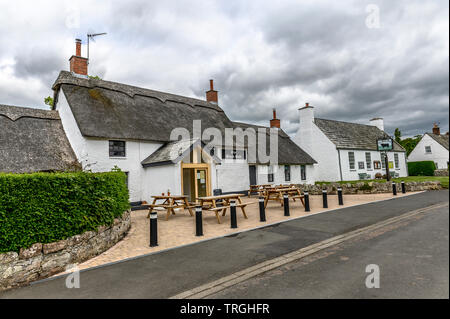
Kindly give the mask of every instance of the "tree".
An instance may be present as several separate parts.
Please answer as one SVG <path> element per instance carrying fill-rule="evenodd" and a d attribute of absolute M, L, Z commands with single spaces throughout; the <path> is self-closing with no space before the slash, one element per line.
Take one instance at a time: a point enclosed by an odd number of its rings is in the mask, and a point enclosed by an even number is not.
<path fill-rule="evenodd" d="M 394 132 L 395 140 L 397 143 L 401 143 L 401 135 L 402 135 L 400 130 L 398 129 L 400 128 L 396 128 Z"/>
<path fill-rule="evenodd" d="M 50 108 L 52 108 L 54 103 L 53 97 L 52 99 L 49 95 L 48 97 L 45 98 L 44 101 L 45 104 L 50 106 Z"/>
<path fill-rule="evenodd" d="M 417 135 L 411 138 L 407 138 L 400 141 L 399 144 L 406 150 L 407 154 L 407 156 L 411 153 L 422 137 L 422 135 Z"/>

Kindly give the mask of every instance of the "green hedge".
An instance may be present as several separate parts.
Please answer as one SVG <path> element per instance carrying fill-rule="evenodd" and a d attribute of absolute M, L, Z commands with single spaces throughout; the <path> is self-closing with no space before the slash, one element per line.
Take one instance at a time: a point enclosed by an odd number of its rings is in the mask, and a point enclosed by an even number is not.
<path fill-rule="evenodd" d="M 420 161 L 416 162 L 408 162 L 408 172 L 409 176 L 433 176 L 434 174 L 434 170 L 436 169 L 435 164 L 433 161 Z"/>
<path fill-rule="evenodd" d="M 126 175 L 122 172 L 93 173 L 83 172 L 73 173 L 43 173 L 21 174 L 0 174 L 0 252 L 15 251 L 29 247 L 36 242 L 49 243 L 91 230 L 95 230 L 101 225 L 109 225 L 113 223 L 114 218 L 121 216 L 129 207 L 129 197 L 126 185 Z"/>

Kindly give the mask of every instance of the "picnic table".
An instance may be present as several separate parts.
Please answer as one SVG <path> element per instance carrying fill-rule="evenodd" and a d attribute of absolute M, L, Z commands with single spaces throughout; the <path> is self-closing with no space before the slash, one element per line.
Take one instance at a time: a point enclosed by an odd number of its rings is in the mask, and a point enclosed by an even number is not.
<path fill-rule="evenodd" d="M 194 216 L 192 209 L 194 206 L 190 205 L 188 201 L 188 197 L 184 195 L 159 195 L 155 196 L 152 196 L 153 200 L 152 204 L 147 204 L 149 211 L 147 218 L 149 218 L 151 211 L 155 208 L 161 208 L 167 211 L 165 220 L 167 221 L 171 214 L 175 215 L 175 209 L 178 208 L 184 209 L 187 208 L 191 216 Z"/>
<path fill-rule="evenodd" d="M 250 197 L 252 192 L 258 192 L 256 193 L 260 194 L 261 190 L 267 188 L 267 187 L 271 187 L 274 185 L 270 184 L 263 184 L 259 185 L 250 185 L 250 187 L 248 193 L 248 197 Z"/>
<path fill-rule="evenodd" d="M 230 203 L 233 199 L 236 203 L 236 207 L 240 208 L 244 217 L 244 218 L 248 218 L 245 211 L 245 207 L 249 204 L 243 204 L 241 198 L 242 194 L 227 194 L 225 195 L 210 196 L 202 197 L 198 198 L 199 202 L 203 209 L 207 211 L 211 211 L 215 213 L 218 223 L 221 224 L 221 221 L 219 216 L 219 212 L 222 212 L 222 216 L 225 216 L 227 208 L 230 208 Z"/>
<path fill-rule="evenodd" d="M 301 202 L 303 206 L 305 206 L 304 201 L 304 197 L 301 193 L 300 189 L 296 187 L 271 187 L 273 188 L 268 188 L 264 189 L 265 195 L 264 207 L 266 207 L 268 203 L 269 200 L 273 200 L 281 202 L 280 203 L 282 207 L 283 205 L 283 195 L 286 194 L 295 201 L 295 199 L 300 199 Z"/>

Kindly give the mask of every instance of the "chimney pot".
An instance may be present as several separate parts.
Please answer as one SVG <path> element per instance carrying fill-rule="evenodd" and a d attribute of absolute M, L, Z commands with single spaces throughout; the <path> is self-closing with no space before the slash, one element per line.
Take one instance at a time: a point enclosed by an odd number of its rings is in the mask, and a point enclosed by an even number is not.
<path fill-rule="evenodd" d="M 213 79 L 210 79 L 210 90 L 206 92 L 206 101 L 214 104 L 218 104 L 218 91 L 214 90 Z"/>
<path fill-rule="evenodd" d="M 309 107 L 309 103 L 307 101 L 305 104 L 305 107 Z"/>
<path fill-rule="evenodd" d="M 433 134 L 438 135 L 440 135 L 440 129 L 437 123 L 434 123 L 433 128 L 432 130 Z"/>
<path fill-rule="evenodd" d="M 70 63 L 70 71 L 77 74 L 85 76 L 87 76 L 88 72 L 88 62 L 87 58 L 82 57 L 81 54 L 81 40 L 79 39 L 75 39 L 76 45 L 76 50 L 75 55 L 74 55 L 69 59 Z"/>
<path fill-rule="evenodd" d="M 276 110 L 274 107 L 273 112 L 273 119 L 270 120 L 270 127 L 273 128 L 273 127 L 280 128 L 280 120 L 276 118 Z"/>

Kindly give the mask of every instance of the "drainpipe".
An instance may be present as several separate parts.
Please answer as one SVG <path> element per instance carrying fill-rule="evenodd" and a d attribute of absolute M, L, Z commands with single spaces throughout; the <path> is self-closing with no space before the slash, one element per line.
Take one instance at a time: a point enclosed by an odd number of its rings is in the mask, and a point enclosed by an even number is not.
<path fill-rule="evenodd" d="M 340 181 L 343 181 L 342 172 L 341 160 L 340 151 L 341 150 L 337 149 L 338 153 L 339 170 L 340 176 Z"/>

